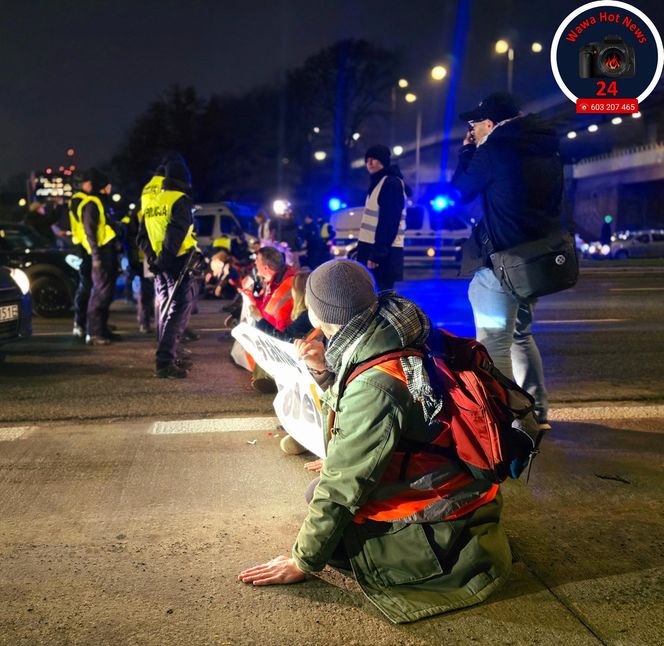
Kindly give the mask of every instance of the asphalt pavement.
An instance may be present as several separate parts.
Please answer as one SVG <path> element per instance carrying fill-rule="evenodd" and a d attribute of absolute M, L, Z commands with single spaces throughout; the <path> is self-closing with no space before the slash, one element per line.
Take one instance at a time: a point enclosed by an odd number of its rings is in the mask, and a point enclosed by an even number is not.
<path fill-rule="evenodd" d="M 372 607 L 352 581 L 331 570 L 293 586 L 256 589 L 236 581 L 239 570 L 289 550 L 305 512 L 303 493 L 310 478 L 302 468 L 307 456 L 283 455 L 269 397 L 252 391 L 247 374 L 229 363 L 230 340 L 216 301 L 203 302 L 192 323 L 202 337 L 190 346 L 195 365 L 187 380 L 160 380 L 152 377 L 154 340 L 138 335 L 131 304 L 114 303 L 113 318 L 126 340 L 109 348 L 86 348 L 71 340 L 69 320 L 36 320 L 34 339 L 10 347 L 0 377 L 0 644 L 413 644 L 660 644 L 664 642 L 664 473 L 664 304 L 664 272 L 627 270 L 586 272 L 576 289 L 541 300 L 536 330 L 551 388 L 554 425 L 535 464 L 531 480 L 504 484 L 504 521 L 514 552 L 514 569 L 508 585 L 482 605 L 405 626 L 392 626 Z M 463 280 L 407 281 L 400 290 L 420 301 L 433 319 L 462 334 L 472 331 Z"/>

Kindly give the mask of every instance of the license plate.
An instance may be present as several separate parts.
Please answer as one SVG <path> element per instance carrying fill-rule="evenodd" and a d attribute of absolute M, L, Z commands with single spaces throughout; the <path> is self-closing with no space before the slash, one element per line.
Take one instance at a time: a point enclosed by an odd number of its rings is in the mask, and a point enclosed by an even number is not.
<path fill-rule="evenodd" d="M 0 322 L 16 320 L 19 316 L 19 309 L 18 305 L 14 304 L 15 305 L 0 306 Z"/>

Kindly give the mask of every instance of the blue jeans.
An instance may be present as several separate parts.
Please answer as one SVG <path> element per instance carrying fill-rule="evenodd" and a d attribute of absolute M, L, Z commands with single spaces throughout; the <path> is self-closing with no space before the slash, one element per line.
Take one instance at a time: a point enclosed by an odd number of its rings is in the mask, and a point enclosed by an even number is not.
<path fill-rule="evenodd" d="M 541 356 L 531 332 L 535 303 L 524 304 L 520 302 L 504 289 L 491 269 L 484 268 L 477 271 L 471 281 L 468 293 L 474 316 L 477 340 L 485 346 L 498 369 L 517 383 L 534 398 L 538 417 L 546 420 L 548 412 L 548 397 L 545 386 Z"/>

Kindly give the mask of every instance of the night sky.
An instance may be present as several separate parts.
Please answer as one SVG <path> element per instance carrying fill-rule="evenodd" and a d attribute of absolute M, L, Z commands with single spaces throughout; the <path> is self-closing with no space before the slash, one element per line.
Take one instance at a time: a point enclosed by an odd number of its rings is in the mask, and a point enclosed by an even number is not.
<path fill-rule="evenodd" d="M 403 52 L 405 76 L 425 75 L 431 65 L 451 55 L 457 0 L 293 0 L 125 1 L 4 1 L 0 35 L 0 182 L 15 173 L 62 163 L 67 147 L 74 146 L 80 166 L 103 162 L 112 155 L 136 116 L 170 84 L 193 85 L 204 98 L 214 93 L 240 93 L 258 85 L 278 80 L 285 70 L 298 66 L 305 58 L 337 40 L 352 36 Z M 550 72 L 548 46 L 558 25 L 571 10 L 584 3 L 571 1 L 533 2 L 526 0 L 472 0 L 465 56 L 451 67 L 461 75 L 457 108 L 467 108 L 493 89 L 504 89 L 505 61 L 493 53 L 492 43 L 505 36 L 516 42 L 515 92 L 527 100 L 558 92 Z M 646 12 L 661 31 L 664 27 L 664 4 L 657 0 L 640 0 L 632 3 Z M 545 53 L 535 57 L 528 50 L 533 39 L 545 44 Z"/>

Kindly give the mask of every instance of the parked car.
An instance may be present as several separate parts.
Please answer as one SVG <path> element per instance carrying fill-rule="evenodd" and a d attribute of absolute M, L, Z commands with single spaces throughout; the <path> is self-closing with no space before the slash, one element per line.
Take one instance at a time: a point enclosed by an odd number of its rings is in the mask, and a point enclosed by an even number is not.
<path fill-rule="evenodd" d="M 31 297 L 29 291 L 29 280 L 26 274 L 20 269 L 0 266 L 0 363 L 4 359 L 4 355 L 1 351 L 1 346 L 7 343 L 31 336 Z"/>
<path fill-rule="evenodd" d="M 635 258 L 655 258 L 664 257 L 664 229 L 650 229 L 648 230 L 626 231 L 619 232 L 612 236 L 611 249 L 611 257 L 618 259 Z"/>
<path fill-rule="evenodd" d="M 215 245 L 230 248 L 230 241 L 243 233 L 255 235 L 256 229 L 254 217 L 259 208 L 252 205 L 234 202 L 219 202 L 217 203 L 208 203 L 197 205 L 194 210 L 194 226 L 199 245 L 203 250 L 210 251 Z"/>
<path fill-rule="evenodd" d="M 616 232 L 611 238 L 611 244 L 603 244 L 599 242 L 591 242 L 584 246 L 584 256 L 596 259 L 657 258 L 664 257 L 664 229 L 649 229 L 647 230 L 629 230 Z"/>
<path fill-rule="evenodd" d="M 52 247 L 50 243 L 29 226 L 12 223 L 0 223 L 0 264 L 12 268 L 20 268 L 28 277 L 34 312 L 40 316 L 49 317 L 64 315 L 70 312 L 78 279 L 77 269 L 81 259 L 73 253 Z"/>
<path fill-rule="evenodd" d="M 404 243 L 404 266 L 420 266 L 430 264 L 437 259 L 453 264 L 459 263 L 461 259 L 462 245 L 471 233 L 471 225 L 456 214 L 431 213 L 421 205 L 407 208 L 406 217 L 406 229 Z M 363 207 L 353 207 L 340 210 L 331 215 L 330 220 L 336 231 L 335 241 L 332 247 L 332 254 L 338 258 L 355 258 Z"/>

